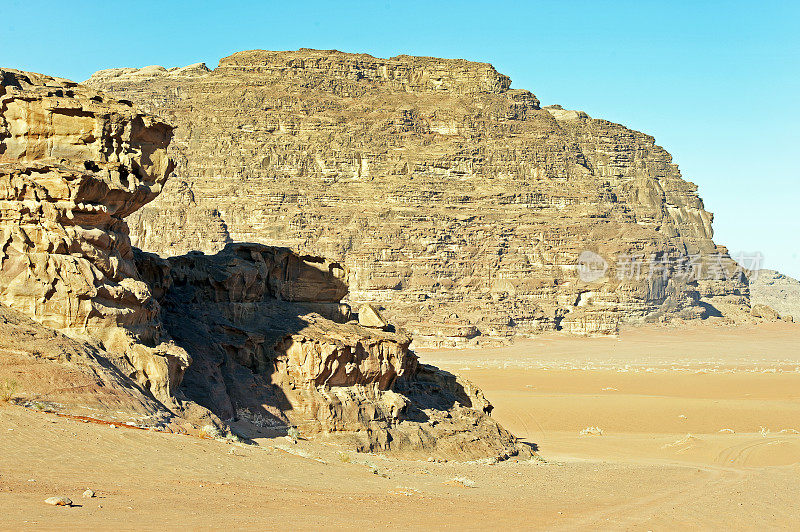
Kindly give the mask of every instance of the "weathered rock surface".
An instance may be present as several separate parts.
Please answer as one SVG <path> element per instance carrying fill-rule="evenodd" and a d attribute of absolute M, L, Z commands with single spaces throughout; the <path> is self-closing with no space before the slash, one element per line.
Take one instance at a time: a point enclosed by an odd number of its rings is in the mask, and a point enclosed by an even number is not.
<path fill-rule="evenodd" d="M 297 424 L 306 435 L 325 435 L 361 450 L 390 450 L 466 458 L 512 455 L 520 451 L 514 437 L 489 418 L 491 405 L 469 384 L 435 368 L 419 365 L 406 335 L 359 326 L 342 300 L 347 294 L 347 269 L 337 262 L 258 244 L 231 244 L 215 255 L 195 253 L 165 259 L 132 249 L 125 218 L 158 195 L 174 165 L 167 155 L 172 126 L 70 81 L 11 70 L 0 71 L 0 302 L 39 323 L 35 324 L 0 305 L 0 372 L 21 376 L 26 396 L 63 398 L 79 403 L 88 394 L 120 401 L 131 411 L 152 415 L 179 416 L 208 425 L 210 433 L 219 434 L 220 419 L 243 417 L 286 427 Z M 60 379 L 65 387 L 42 392 L 43 379 Z M 184 75 L 195 75 L 203 69 L 192 66 Z M 89 380 L 84 392 L 73 390 Z"/>
<path fill-rule="evenodd" d="M 518 452 L 514 438 L 487 416 L 492 407 L 477 389 L 449 374 L 432 367 L 419 365 L 416 356 L 408 350 L 408 336 L 364 327 L 349 319 L 349 308 L 339 302 L 346 293 L 345 272 L 339 264 L 312 257 L 300 257 L 286 249 L 253 244 L 231 244 L 215 255 L 196 253 L 165 259 L 146 253 L 137 254 L 137 266 L 161 302 L 164 326 L 176 343 L 192 354 L 193 362 L 184 376 L 181 392 L 223 419 L 258 419 L 261 426 L 297 426 L 303 435 L 322 435 L 364 451 L 387 450 L 467 458 L 508 455 Z"/>
<path fill-rule="evenodd" d="M 140 425 L 158 426 L 169 422 L 173 417 L 171 413 L 130 380 L 116 366 L 125 364 L 125 360 L 117 358 L 93 344 L 75 340 L 33 321 L 17 312 L 0 305 L 0 382 L 10 386 L 11 400 L 20 403 L 32 403 L 68 414 L 121 422 L 133 421 Z"/>
<path fill-rule="evenodd" d="M 364 304 L 359 308 L 358 315 L 358 323 L 363 326 L 383 329 L 389 325 L 378 310 L 372 304 Z"/>
<path fill-rule="evenodd" d="M 11 70 L 0 71 L 0 302 L 47 326 L 77 338 L 96 338 L 107 351 L 123 356 L 133 369 L 132 377 L 162 401 L 169 400 L 190 360 L 186 353 L 171 343 L 160 329 L 159 308 L 135 268 L 125 217 L 156 197 L 174 166 L 165 151 L 171 138 L 172 127 L 155 118 L 136 112 L 130 104 L 110 101 L 90 89 L 62 79 Z"/>
<path fill-rule="evenodd" d="M 751 308 L 751 315 L 757 318 L 761 318 L 770 321 L 778 321 L 781 317 L 775 309 L 770 306 L 763 304 L 754 304 Z"/>
<path fill-rule="evenodd" d="M 169 151 L 177 162 L 176 176 L 165 194 L 130 218 L 132 239 L 140 248 L 166 256 L 198 249 L 212 254 L 234 240 L 278 245 L 339 261 L 349 271 L 350 303 L 383 303 L 388 318 L 414 333 L 415 343 L 468 345 L 478 339 L 561 329 L 578 333 L 612 333 L 620 323 L 707 316 L 748 308 L 747 280 L 741 274 L 719 282 L 707 272 L 692 280 L 655 274 L 627 280 L 614 258 L 621 254 L 636 254 L 675 266 L 686 255 L 717 255 L 728 270 L 736 270 L 726 251 L 712 241 L 711 214 L 704 210 L 695 185 L 684 180 L 669 154 L 648 135 L 556 106 L 541 108 L 533 93 L 510 88 L 510 80 L 485 63 L 405 56 L 385 60 L 366 55 L 304 49 L 296 52 L 247 51 L 226 57 L 213 72 L 201 65 L 169 70 L 160 67 L 100 70 L 87 83 L 109 94 L 129 100 L 178 126 Z M 603 278 L 588 282 L 579 279 L 576 266 L 583 250 L 595 251 L 610 263 Z"/>
<path fill-rule="evenodd" d="M 750 276 L 751 300 L 754 307 L 759 304 L 769 306 L 786 319 L 791 316 L 796 320 L 800 318 L 800 281 L 771 270 L 761 269 L 757 275 Z"/>
<path fill-rule="evenodd" d="M 47 504 L 55 506 L 73 506 L 73 501 L 67 497 L 61 496 L 48 497 L 44 502 Z"/>

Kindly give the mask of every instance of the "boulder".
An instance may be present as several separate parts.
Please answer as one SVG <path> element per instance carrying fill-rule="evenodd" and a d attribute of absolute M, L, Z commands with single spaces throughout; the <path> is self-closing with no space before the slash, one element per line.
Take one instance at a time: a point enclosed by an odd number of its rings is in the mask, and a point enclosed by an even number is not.
<path fill-rule="evenodd" d="M 358 321 L 360 326 L 382 329 L 386 328 L 388 326 L 388 322 L 384 319 L 379 311 L 373 305 L 365 304 L 359 308 L 358 315 Z"/>
<path fill-rule="evenodd" d="M 777 311 L 771 307 L 767 305 L 763 304 L 754 304 L 751 309 L 751 315 L 755 317 L 764 319 L 768 321 L 777 321 L 781 319 L 781 318 Z"/>

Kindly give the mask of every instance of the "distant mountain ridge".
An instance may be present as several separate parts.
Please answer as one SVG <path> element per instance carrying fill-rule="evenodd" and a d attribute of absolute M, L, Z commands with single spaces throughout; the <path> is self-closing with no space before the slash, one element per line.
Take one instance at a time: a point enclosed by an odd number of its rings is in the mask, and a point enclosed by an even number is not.
<path fill-rule="evenodd" d="M 758 275 L 752 276 L 750 280 L 751 299 L 752 305 L 763 304 L 773 308 L 782 316 L 792 316 L 795 321 L 800 320 L 800 281 L 773 270 L 762 269 L 758 271 Z"/>

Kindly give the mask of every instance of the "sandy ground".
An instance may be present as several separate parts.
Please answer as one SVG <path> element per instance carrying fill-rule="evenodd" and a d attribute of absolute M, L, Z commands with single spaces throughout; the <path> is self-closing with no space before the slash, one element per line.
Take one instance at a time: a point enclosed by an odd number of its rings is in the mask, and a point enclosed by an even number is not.
<path fill-rule="evenodd" d="M 777 324 L 731 329 L 704 325 L 687 329 L 638 329 L 625 332 L 619 339 L 546 337 L 495 350 L 420 351 L 422 360 L 465 375 L 481 387 L 495 406 L 494 416 L 524 440 L 538 445 L 542 460 L 504 462 L 500 464 L 410 461 L 352 453 L 319 443 L 263 438 L 254 446 L 82 422 L 7 405 L 0 408 L 0 528 L 89 528 L 140 529 L 237 527 L 253 529 L 387 527 L 474 529 L 496 526 L 513 528 L 654 530 L 689 529 L 800 528 L 800 392 L 800 325 Z M 79 506 L 70 508 L 45 506 L 43 500 L 51 495 L 67 495 Z M 580 435 L 581 429 L 599 426 L 603 435 Z M 80 494 L 89 487 L 98 493 L 95 499 L 82 499 Z"/>

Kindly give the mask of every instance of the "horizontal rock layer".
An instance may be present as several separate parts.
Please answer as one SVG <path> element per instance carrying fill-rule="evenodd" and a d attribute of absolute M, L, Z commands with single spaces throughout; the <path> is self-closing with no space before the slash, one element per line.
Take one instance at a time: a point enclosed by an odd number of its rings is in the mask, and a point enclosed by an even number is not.
<path fill-rule="evenodd" d="M 120 422 L 134 422 L 138 425 L 161 426 L 168 425 L 174 416 L 134 384 L 108 360 L 116 358 L 93 344 L 77 341 L 39 324 L 19 313 L 0 304 L 0 386 L 8 390 L 9 399 L 18 403 L 34 403 L 40 408 L 46 408 L 69 414 Z"/>
<path fill-rule="evenodd" d="M 12 366 L 21 367 L 28 396 L 41 390 L 43 378 L 62 379 L 66 389 L 46 395 L 94 406 L 97 401 L 73 390 L 78 385 L 132 413 L 168 420 L 175 414 L 200 425 L 223 425 L 217 416 L 284 427 L 297 424 L 305 434 L 327 436 L 362 450 L 390 450 L 461 458 L 506 457 L 519 451 L 515 438 L 489 418 L 490 405 L 478 390 L 449 374 L 420 364 L 408 347 L 410 338 L 378 327 L 363 328 L 341 300 L 347 295 L 347 270 L 340 263 L 315 256 L 299 256 L 288 249 L 254 244 L 231 244 L 213 256 L 195 252 L 165 259 L 133 249 L 125 218 L 158 195 L 174 166 L 166 152 L 173 130 L 166 123 L 74 83 L 41 75 L 4 69 L 0 71 L 0 329 L 18 347 L 8 348 L 6 337 L 0 338 L 0 376 Z M 39 323 L 32 325 L 1 305 L 5 304 Z M 199 68 L 188 68 L 181 76 L 203 71 Z"/>
<path fill-rule="evenodd" d="M 169 401 L 189 361 L 188 355 L 170 342 L 160 329 L 159 307 L 135 268 L 125 217 L 156 197 L 174 166 L 166 154 L 173 128 L 157 118 L 136 112 L 130 104 L 107 99 L 91 89 L 66 80 L 0 68 L 0 282 L 0 302 L 45 325 L 79 338 L 99 340 L 107 351 L 120 357 L 120 367 L 132 368 L 129 375 L 163 401 Z"/>
<path fill-rule="evenodd" d="M 709 315 L 718 299 L 735 307 L 747 304 L 747 285 L 743 275 L 723 282 L 655 278 L 617 279 L 615 257 L 626 253 L 671 260 L 690 254 L 721 255 L 729 268 L 734 269 L 725 249 L 712 242 L 711 214 L 704 210 L 695 185 L 684 180 L 669 154 L 648 135 L 555 106 L 544 109 L 529 91 L 509 89 L 510 80 L 483 63 L 404 56 L 388 59 L 330 51 L 301 50 L 296 52 L 249 51 L 231 55 L 212 71 L 201 65 L 169 70 L 158 67 L 99 71 L 87 83 L 109 94 L 130 100 L 178 126 L 170 152 L 177 162 L 176 176 L 166 194 L 131 217 L 132 240 L 143 249 L 165 255 L 197 250 L 215 253 L 231 241 L 261 242 L 338 260 L 347 272 L 351 303 L 384 303 L 387 317 L 414 333 L 416 343 L 469 345 L 476 339 L 561 329 L 579 333 L 612 333 L 621 322 Z M 581 282 L 575 265 L 585 249 L 601 254 L 611 265 L 607 277 L 596 282 Z"/>

